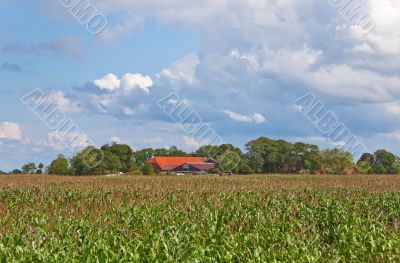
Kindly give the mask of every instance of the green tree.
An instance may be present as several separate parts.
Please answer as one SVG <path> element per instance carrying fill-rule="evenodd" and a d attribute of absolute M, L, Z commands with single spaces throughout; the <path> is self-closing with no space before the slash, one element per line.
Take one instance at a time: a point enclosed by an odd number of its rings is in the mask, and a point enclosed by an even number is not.
<path fill-rule="evenodd" d="M 390 174 L 395 173 L 394 169 L 397 167 L 395 165 L 399 157 L 388 151 L 384 150 L 379 150 L 375 152 L 375 164 L 374 171 L 379 174 L 389 173 Z"/>
<path fill-rule="evenodd" d="M 388 170 L 386 168 L 383 164 L 375 164 L 373 168 L 373 171 L 377 174 L 388 174 Z"/>
<path fill-rule="evenodd" d="M 361 160 L 357 162 L 357 171 L 362 174 L 370 174 L 373 170 L 373 165 L 369 164 L 371 163 L 367 161 L 363 161 Z"/>
<path fill-rule="evenodd" d="M 325 172 L 329 174 L 345 174 L 347 170 L 351 170 L 353 166 L 352 156 L 351 153 L 338 149 L 329 149 L 321 152 L 321 164 L 323 167 Z"/>
<path fill-rule="evenodd" d="M 398 162 L 397 162 L 393 164 L 391 168 L 391 172 L 394 174 L 400 174 L 400 163 Z"/>
<path fill-rule="evenodd" d="M 102 164 L 104 157 L 104 152 L 92 146 L 89 146 L 73 156 L 71 160 L 71 172 L 75 175 L 101 175 L 104 168 L 104 164 Z"/>
<path fill-rule="evenodd" d="M 47 173 L 51 175 L 68 175 L 69 173 L 69 164 L 67 159 L 61 154 L 59 154 L 55 160 L 53 160 L 47 169 Z"/>
<path fill-rule="evenodd" d="M 111 169 L 116 172 L 121 172 L 126 173 L 132 171 L 134 163 L 133 162 L 133 151 L 129 145 L 123 144 L 112 143 L 112 145 L 105 145 L 101 147 L 101 150 L 105 153 L 103 154 L 107 155 L 106 161 L 110 161 L 112 163 L 106 164 L 105 165 L 109 168 L 107 169 Z M 110 153 L 115 156 L 119 159 L 119 163 L 109 154 L 107 153 Z"/>
<path fill-rule="evenodd" d="M 168 150 L 167 156 L 172 156 L 177 157 L 175 156 L 181 157 L 188 156 L 188 153 L 184 152 L 183 150 L 179 149 L 175 146 L 171 146 Z"/>
<path fill-rule="evenodd" d="M 260 137 L 259 139 L 253 140 L 249 142 L 245 145 L 247 152 L 245 155 L 245 159 L 247 163 L 252 169 L 255 173 L 259 173 L 266 172 L 266 170 L 264 170 L 266 160 L 265 159 L 265 149 L 269 139 L 264 137 Z"/>
<path fill-rule="evenodd" d="M 360 158 L 359 162 L 360 161 L 364 161 L 367 162 L 371 165 L 374 165 L 375 163 L 375 156 L 373 154 L 369 153 L 364 153 Z"/>
<path fill-rule="evenodd" d="M 149 160 L 154 156 L 156 156 L 155 151 L 154 149 L 150 148 L 145 148 L 138 151 L 135 151 L 133 154 L 134 169 L 136 170 L 140 170 L 146 163 Z"/>
<path fill-rule="evenodd" d="M 30 163 L 24 164 L 21 169 L 24 174 L 33 174 L 35 173 L 37 168 L 36 167 L 35 163 L 31 162 Z"/>
<path fill-rule="evenodd" d="M 37 168 L 36 172 L 34 173 L 39 174 L 43 174 L 43 170 L 45 166 L 44 165 L 43 163 L 40 163 Z"/>
<path fill-rule="evenodd" d="M 116 155 L 111 152 L 107 151 L 103 151 L 103 158 L 98 164 L 98 165 L 93 168 L 93 174 L 98 175 L 114 174 L 119 173 L 122 169 L 123 166 L 120 160 L 119 156 Z"/>
<path fill-rule="evenodd" d="M 373 172 L 373 168 L 375 164 L 375 157 L 373 154 L 369 153 L 364 153 L 360 158 L 358 162 L 357 163 L 357 169 L 359 173 L 364 174 L 369 174 Z"/>
<path fill-rule="evenodd" d="M 141 171 L 143 174 L 144 175 L 150 175 L 154 174 L 154 169 L 153 165 L 147 164 L 146 164 L 142 166 Z"/>

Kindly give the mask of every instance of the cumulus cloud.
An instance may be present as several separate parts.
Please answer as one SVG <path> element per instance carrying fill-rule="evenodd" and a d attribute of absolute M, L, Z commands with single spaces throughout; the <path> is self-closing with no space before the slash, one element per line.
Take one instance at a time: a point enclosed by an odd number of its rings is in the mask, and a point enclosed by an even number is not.
<path fill-rule="evenodd" d="M 112 91 L 113 91 L 119 88 L 121 82 L 115 74 L 111 73 L 108 74 L 104 76 L 100 79 L 94 81 L 94 84 L 101 89 Z"/>
<path fill-rule="evenodd" d="M 195 54 L 190 54 L 185 56 L 181 59 L 175 62 L 168 68 L 162 70 L 157 76 L 162 79 L 164 79 L 168 82 L 173 85 L 181 85 L 181 84 L 190 86 L 194 85 L 197 81 L 195 73 L 196 73 L 196 69 L 200 62 L 199 57 Z"/>
<path fill-rule="evenodd" d="M 22 135 L 20 127 L 17 123 L 9 122 L 4 122 L 0 123 L 0 141 L 1 139 L 10 140 L 15 140 L 19 141 L 22 139 Z"/>
<path fill-rule="evenodd" d="M 67 98 L 65 93 L 62 91 L 57 90 L 50 93 L 49 98 L 54 102 L 58 109 L 65 113 L 81 113 L 83 110 L 77 102 L 74 102 Z"/>
<path fill-rule="evenodd" d="M 379 1 L 369 0 L 366 3 L 366 7 L 369 15 L 372 21 L 376 26 L 376 29 L 365 37 L 361 35 L 355 30 L 351 31 L 351 37 L 361 43 L 367 43 L 372 46 L 375 50 L 381 54 L 394 55 L 400 53 L 400 30 L 399 26 L 400 20 L 400 2 L 393 0 L 383 0 Z"/>
<path fill-rule="evenodd" d="M 254 123 L 260 124 L 266 122 L 266 121 L 265 117 L 258 113 L 256 113 L 249 115 L 244 115 L 228 110 L 223 110 L 223 112 L 229 116 L 232 120 L 240 122 L 249 122 L 247 123 L 256 122 Z"/>
<path fill-rule="evenodd" d="M 128 73 L 123 76 L 123 77 L 121 81 L 121 86 L 123 89 L 125 93 L 129 93 L 134 90 L 136 89 L 140 89 L 141 90 L 145 93 L 149 93 L 150 92 L 149 88 L 153 86 L 154 84 L 152 80 L 149 76 L 144 76 L 141 74 L 134 74 Z"/>
<path fill-rule="evenodd" d="M 145 93 L 149 93 L 151 88 L 154 84 L 152 80 L 149 76 L 144 76 L 138 73 L 134 74 L 130 73 L 126 73 L 121 80 L 113 73 L 110 73 L 93 82 L 96 86 L 103 90 L 112 91 L 122 90 L 125 94 L 129 94 L 132 90 L 141 90 Z"/>
<path fill-rule="evenodd" d="M 189 54 L 174 62 L 168 67 L 157 69 L 160 87 L 152 89 L 154 84 L 150 77 L 128 73 L 126 76 L 118 77 L 111 73 L 95 82 L 96 92 L 87 95 L 87 104 L 92 104 L 96 112 L 113 115 L 119 118 L 136 116 L 128 119 L 151 121 L 160 120 L 167 121 L 155 106 L 158 100 L 179 86 L 181 95 L 196 108 L 203 119 L 212 123 L 221 123 L 219 129 L 223 133 L 259 134 L 263 132 L 262 125 L 232 130 L 228 125 L 235 125 L 231 120 L 244 123 L 265 123 L 267 114 L 271 127 L 271 133 L 281 136 L 316 136 L 312 132 L 312 125 L 305 125 L 302 117 L 292 113 L 291 105 L 295 99 L 309 91 L 317 94 L 347 124 L 360 133 L 366 130 L 375 133 L 389 133 L 400 128 L 395 118 L 399 116 L 398 102 L 400 98 L 400 63 L 397 55 L 400 49 L 399 2 L 394 0 L 368 0 L 362 3 L 378 28 L 365 36 L 348 23 L 339 10 L 325 2 L 314 0 L 219 1 L 215 0 L 196 2 L 180 1 L 127 1 L 123 0 L 107 1 L 93 1 L 105 15 L 123 12 L 128 18 L 105 34 L 106 38 L 115 39 L 134 29 L 134 21 L 140 21 L 147 17 L 152 17 L 175 28 L 179 25 L 199 35 L 199 47 L 195 54 Z M 221 109 L 236 109 L 223 111 L 229 118 L 221 114 Z M 287 123 L 292 123 L 291 129 L 287 129 Z M 142 103 L 146 106 L 137 108 Z M 185 141 L 191 145 L 195 142 Z"/>

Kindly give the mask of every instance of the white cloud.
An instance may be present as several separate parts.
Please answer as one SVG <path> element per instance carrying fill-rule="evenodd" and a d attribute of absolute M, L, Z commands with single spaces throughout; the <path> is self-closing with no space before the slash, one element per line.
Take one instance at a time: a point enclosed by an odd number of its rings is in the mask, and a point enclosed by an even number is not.
<path fill-rule="evenodd" d="M 187 136 L 183 136 L 183 141 L 186 146 L 192 148 L 197 148 L 201 146 L 202 146 L 202 144 L 192 137 Z"/>
<path fill-rule="evenodd" d="M 109 41 L 113 41 L 130 33 L 136 28 L 143 26 L 144 19 L 139 17 L 131 17 L 122 22 L 122 23 L 112 27 L 108 26 L 99 36 L 102 40 L 109 42 Z"/>
<path fill-rule="evenodd" d="M 134 111 L 136 110 L 129 108 L 131 107 L 124 107 L 123 110 L 123 114 L 127 116 L 134 116 L 136 112 Z"/>
<path fill-rule="evenodd" d="M 48 133 L 47 144 L 46 146 L 48 146 L 54 149 L 59 151 L 66 150 L 73 151 L 71 150 L 77 151 L 81 150 L 91 144 L 87 134 L 81 131 L 65 131 L 67 132 L 61 131 L 52 131 Z"/>
<path fill-rule="evenodd" d="M 121 139 L 119 137 L 115 136 L 114 135 L 111 139 L 111 142 L 114 143 L 120 143 L 121 141 Z"/>
<path fill-rule="evenodd" d="M 20 141 L 22 138 L 22 134 L 20 128 L 20 127 L 18 124 L 10 122 L 3 122 L 1 123 L 0 124 L 0 141 L 1 139 L 12 140 L 16 140 Z"/>
<path fill-rule="evenodd" d="M 255 114 L 251 115 L 251 118 L 258 124 L 265 123 L 267 121 L 265 117 L 259 113 L 253 113 Z"/>
<path fill-rule="evenodd" d="M 250 115 L 245 115 L 239 114 L 235 112 L 228 110 L 223 110 L 224 113 L 228 115 L 231 119 L 240 122 L 247 122 L 249 123 L 254 122 L 258 124 L 260 124 L 266 122 L 266 118 L 259 113 L 255 113 Z"/>
<path fill-rule="evenodd" d="M 113 91 L 119 88 L 121 82 L 115 74 L 111 73 L 108 74 L 104 76 L 100 79 L 94 81 L 94 84 L 100 88 L 101 89 L 110 90 L 108 91 Z"/>
<path fill-rule="evenodd" d="M 195 54 L 190 54 L 173 63 L 171 67 L 163 70 L 157 75 L 158 78 L 162 78 L 166 79 L 169 83 L 174 84 L 185 84 L 190 86 L 194 85 L 197 81 L 196 76 L 196 69 L 200 62 L 199 57 Z"/>
<path fill-rule="evenodd" d="M 128 73 L 123 76 L 123 77 L 121 81 L 121 86 L 126 94 L 133 90 L 138 89 L 142 90 L 145 93 L 150 93 L 149 88 L 153 86 L 154 84 L 152 80 L 149 76 L 144 76 L 140 74 L 132 74 Z"/>
<path fill-rule="evenodd" d="M 381 54 L 385 54 L 396 55 L 400 52 L 400 2 L 396 0 L 382 0 L 378 1 L 372 0 L 367 1 L 368 6 L 368 10 L 374 24 L 376 24 L 376 29 L 373 31 L 365 38 L 356 34 L 356 32 L 353 32 L 352 37 L 362 42 L 368 42 L 378 50 Z"/>
<path fill-rule="evenodd" d="M 72 102 L 70 99 L 66 98 L 65 93 L 61 91 L 52 91 L 54 92 L 50 93 L 49 98 L 53 100 L 53 101 L 58 108 L 59 109 L 65 113 L 78 113 L 82 112 L 82 108 L 76 102 Z"/>
<path fill-rule="evenodd" d="M 94 81 L 95 85 L 102 90 L 107 90 L 111 92 L 98 94 L 94 93 L 89 94 L 86 103 L 92 106 L 95 110 L 105 114 L 115 112 L 116 108 L 125 116 L 134 116 L 138 110 L 145 110 L 145 108 L 141 102 L 136 108 L 134 108 L 127 106 L 120 106 L 122 105 L 121 101 L 134 97 L 129 97 L 134 90 L 139 90 L 146 94 L 150 94 L 150 89 L 154 84 L 151 78 L 138 73 L 136 74 L 128 73 L 124 74 L 121 80 L 113 73 L 111 73 L 98 80 Z M 139 94 L 135 94 L 136 98 Z"/>

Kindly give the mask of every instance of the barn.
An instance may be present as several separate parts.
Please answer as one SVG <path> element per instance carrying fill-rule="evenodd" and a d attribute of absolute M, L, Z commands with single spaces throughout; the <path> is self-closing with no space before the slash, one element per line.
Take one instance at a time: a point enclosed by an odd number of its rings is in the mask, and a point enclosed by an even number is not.
<path fill-rule="evenodd" d="M 159 173 L 164 172 L 170 172 L 191 173 L 200 173 L 208 171 L 215 168 L 215 163 L 212 159 L 208 158 L 196 157 L 164 157 L 158 156 L 160 157 L 154 157 L 146 163 L 153 165 L 155 172 Z"/>

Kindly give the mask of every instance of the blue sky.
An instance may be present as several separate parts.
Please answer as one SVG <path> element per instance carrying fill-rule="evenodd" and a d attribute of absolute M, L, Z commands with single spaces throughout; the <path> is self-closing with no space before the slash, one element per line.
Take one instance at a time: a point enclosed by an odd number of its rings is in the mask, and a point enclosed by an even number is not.
<path fill-rule="evenodd" d="M 66 146 L 60 133 L 50 129 L 21 101 L 21 97 L 35 89 L 40 89 L 85 135 L 87 140 L 99 146 L 113 140 L 129 144 L 135 149 L 176 145 L 189 151 L 205 143 L 186 131 L 156 104 L 159 100 L 175 92 L 192 112 L 196 112 L 207 125 L 223 140 L 243 148 L 246 142 L 260 136 L 315 143 L 323 148 L 343 145 L 344 141 L 332 142 L 292 104 L 297 99 L 310 92 L 324 104 L 324 111 L 332 111 L 337 118 L 370 152 L 384 147 L 400 155 L 400 28 L 400 2 L 393 0 L 342 1 L 292 0 L 254 0 L 162 1 L 93 0 L 80 2 L 96 8 L 98 13 L 107 18 L 106 28 L 99 34 L 91 35 L 85 23 L 79 22 L 69 9 L 62 6 L 63 1 L 37 0 L 22 1 L 0 0 L 0 145 L 0 170 L 12 170 L 29 161 L 49 163 L 59 152 L 71 156 L 74 152 Z M 357 9 L 352 18 L 346 8 Z"/>

